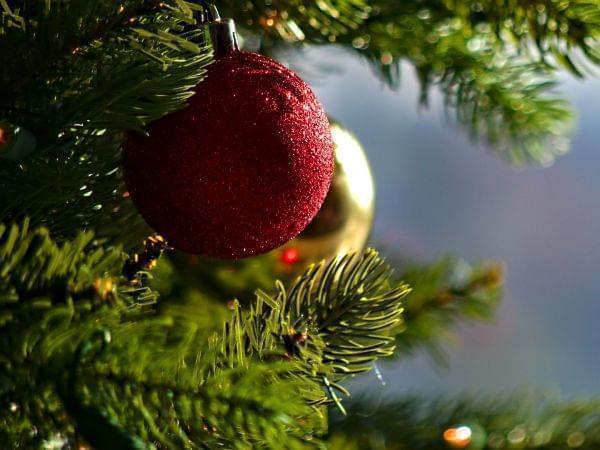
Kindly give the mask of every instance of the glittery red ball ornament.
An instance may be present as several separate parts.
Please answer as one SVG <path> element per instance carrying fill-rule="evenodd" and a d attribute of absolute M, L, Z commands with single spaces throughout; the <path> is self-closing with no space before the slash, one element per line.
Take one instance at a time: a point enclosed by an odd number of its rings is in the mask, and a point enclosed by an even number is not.
<path fill-rule="evenodd" d="M 202 82 L 186 108 L 152 123 L 147 136 L 137 133 L 129 133 L 124 144 L 123 157 L 125 181 L 132 199 L 146 221 L 174 247 L 185 252 L 224 258 L 240 258 L 267 252 L 294 238 L 308 225 L 319 210 L 329 189 L 334 167 L 333 143 L 327 117 L 321 105 L 308 85 L 291 71 L 273 60 L 254 53 L 233 51 L 217 59 L 209 68 L 206 79 Z"/>

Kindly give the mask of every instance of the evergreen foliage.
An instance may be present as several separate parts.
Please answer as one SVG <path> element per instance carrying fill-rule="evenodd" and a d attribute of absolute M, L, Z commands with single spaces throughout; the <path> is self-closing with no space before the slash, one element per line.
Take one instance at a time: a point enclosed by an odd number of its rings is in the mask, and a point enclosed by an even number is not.
<path fill-rule="evenodd" d="M 514 164 L 536 163 L 549 166 L 556 157 L 568 151 L 568 136 L 572 127 L 573 115 L 567 102 L 556 94 L 555 69 L 564 68 L 579 77 L 596 72 L 594 66 L 598 64 L 599 15 L 597 2 L 587 0 L 530 2 L 514 0 L 500 2 L 460 1 L 413 1 L 375 0 L 369 2 L 370 12 L 360 25 L 334 39 L 338 44 L 354 49 L 369 62 L 385 81 L 393 87 L 399 87 L 401 63 L 409 63 L 415 68 L 422 85 L 422 102 L 426 103 L 431 86 L 436 85 L 442 91 L 449 115 L 477 141 L 483 142 L 502 157 Z M 277 43 L 280 35 L 271 31 L 275 25 L 266 26 L 268 35 Z M 283 35 L 285 42 L 292 40 Z"/>
<path fill-rule="evenodd" d="M 210 49 L 204 44 L 203 29 L 189 29 L 193 16 L 189 3 L 177 1 L 159 9 L 155 2 L 140 0 L 127 2 L 74 0 L 54 2 L 32 1 L 17 2 L 12 8 L 5 4 L 0 9 L 0 117 L 5 121 L 22 125 L 37 136 L 38 148 L 34 156 L 22 161 L 1 161 L 0 166 L 0 215 L 6 220 L 20 220 L 27 214 L 35 225 L 43 224 L 49 227 L 56 237 L 72 237 L 78 230 L 92 226 L 104 236 L 130 245 L 141 241 L 148 232 L 124 193 L 120 180 L 120 149 L 125 129 L 140 130 L 142 125 L 182 107 L 204 75 L 206 67 L 211 62 Z M 127 237 L 120 232 L 125 225 L 133 231 Z"/>
<path fill-rule="evenodd" d="M 440 449 L 453 448 L 448 442 L 448 430 L 466 426 L 469 434 L 468 445 L 457 447 L 484 449 L 507 448 L 536 449 L 550 450 L 575 448 L 587 450 L 597 449 L 600 445 L 600 400 L 596 398 L 579 401 L 565 402 L 552 395 L 518 393 L 507 399 L 481 398 L 466 397 L 462 398 L 442 398 L 432 401 L 416 397 L 406 397 L 376 405 L 363 398 L 352 403 L 348 417 L 336 415 L 332 418 L 331 428 L 344 437 L 349 446 L 367 450 L 402 449 Z"/>
<path fill-rule="evenodd" d="M 213 57 L 203 29 L 195 23 L 201 3 L 181 0 L 0 0 L 0 122 L 24 127 L 36 137 L 35 152 L 16 161 L 0 157 L 0 448 L 74 448 L 79 445 L 102 449 L 175 448 L 443 448 L 444 430 L 465 423 L 486 434 L 484 445 L 511 442 L 515 429 L 526 434 L 520 448 L 599 447 L 598 401 L 570 404 L 536 398 L 497 402 L 397 400 L 380 406 L 377 412 L 363 400 L 353 403 L 349 417 L 328 419 L 328 411 L 345 412 L 346 379 L 371 369 L 378 358 L 409 355 L 424 348 L 439 362 L 443 362 L 442 344 L 458 321 L 490 319 L 502 293 L 502 274 L 498 264 L 469 265 L 453 257 L 403 267 L 396 275 L 373 249 L 312 266 L 296 280 L 278 277 L 274 261 L 268 256 L 234 264 L 210 262 L 202 269 L 186 271 L 173 253 L 157 264 L 134 265 L 132 253 L 150 233 L 130 201 L 120 178 L 120 149 L 126 134 L 183 107 L 203 78 Z M 566 138 L 573 117 L 567 102 L 555 93 L 556 70 L 563 67 L 578 77 L 592 73 L 599 61 L 600 8 L 595 0 L 529 1 L 388 0 L 246 1 L 218 0 L 222 14 L 235 18 L 245 35 L 261 38 L 261 52 L 270 53 L 301 44 L 342 46 L 362 56 L 391 87 L 399 86 L 401 62 L 412 64 L 420 77 L 424 104 L 432 86 L 438 86 L 456 122 L 511 163 L 549 163 L 566 149 Z"/>
<path fill-rule="evenodd" d="M 498 263 L 484 263 L 472 266 L 462 260 L 448 256 L 439 259 L 429 264 L 414 264 L 402 270 L 399 276 L 414 289 L 406 301 L 401 323 L 397 330 L 397 353 L 403 357 L 425 349 L 437 363 L 445 363 L 443 346 L 452 336 L 450 331 L 460 322 L 471 321 L 491 321 L 502 295 L 503 269 Z"/>
<path fill-rule="evenodd" d="M 390 285 L 389 267 L 372 251 L 312 267 L 288 291 L 279 283 L 273 295 L 259 291 L 252 307 L 242 310 L 236 304 L 222 331 L 214 331 L 193 319 L 200 312 L 196 305 L 182 302 L 159 312 L 152 292 L 139 276 L 132 282 L 122 275 L 125 257 L 121 250 L 98 247 L 90 233 L 80 234 L 75 240 L 56 245 L 45 228 L 31 230 L 27 221 L 21 225 L 3 226 L 0 232 L 2 279 L 2 392 L 1 441 L 4 445 L 43 446 L 58 438 L 73 442 L 81 438 L 98 448 L 146 448 L 149 441 L 167 448 L 224 446 L 242 448 L 258 445 L 273 448 L 296 448 L 323 431 L 324 415 L 321 405 L 340 401 L 335 391 L 348 392 L 338 384 L 349 375 L 370 369 L 375 359 L 392 354 L 395 343 L 390 331 L 399 320 L 402 308 L 400 300 L 408 292 L 405 284 Z"/>

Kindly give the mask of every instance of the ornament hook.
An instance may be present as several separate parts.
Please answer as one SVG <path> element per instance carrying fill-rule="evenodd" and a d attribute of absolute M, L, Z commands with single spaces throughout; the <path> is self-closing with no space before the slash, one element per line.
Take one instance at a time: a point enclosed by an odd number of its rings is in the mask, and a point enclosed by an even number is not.
<path fill-rule="evenodd" d="M 238 51 L 239 48 L 235 24 L 232 19 L 221 19 L 219 12 L 215 4 L 205 0 L 199 0 L 202 10 L 198 18 L 198 23 L 208 25 L 210 33 L 210 40 L 216 58 L 223 56 L 232 51 Z"/>
<path fill-rule="evenodd" d="M 200 23 L 207 23 L 221 20 L 220 15 L 217 8 L 214 4 L 209 2 L 205 0 L 200 0 L 199 2 L 201 7 L 203 8 L 202 12 L 200 13 L 199 20 Z"/>

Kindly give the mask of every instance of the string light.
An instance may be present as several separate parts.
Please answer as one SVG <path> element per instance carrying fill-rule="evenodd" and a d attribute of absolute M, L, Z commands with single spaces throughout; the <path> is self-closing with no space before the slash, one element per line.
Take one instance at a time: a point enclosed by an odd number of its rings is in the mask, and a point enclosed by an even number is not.
<path fill-rule="evenodd" d="M 114 294 L 116 287 L 113 278 L 97 278 L 93 284 L 95 290 L 101 298 L 105 300 L 111 298 Z"/>
<path fill-rule="evenodd" d="M 569 435 L 567 439 L 567 445 L 571 448 L 578 448 L 582 446 L 584 444 L 585 440 L 585 436 L 583 433 L 579 432 L 574 432 L 570 434 Z"/>
<path fill-rule="evenodd" d="M 507 437 L 509 442 L 513 445 L 518 445 L 524 442 L 527 436 L 525 430 L 521 427 L 516 427 L 508 433 Z"/>
<path fill-rule="evenodd" d="M 488 446 L 493 449 L 498 449 L 504 447 L 505 441 L 505 440 L 502 434 L 496 432 L 491 434 L 490 435 L 488 439 Z"/>
<path fill-rule="evenodd" d="M 286 265 L 292 265 L 298 263 L 300 260 L 300 254 L 298 248 L 294 247 L 288 247 L 281 252 L 280 258 L 281 262 Z"/>
<path fill-rule="evenodd" d="M 450 428 L 444 431 L 443 437 L 447 445 L 452 448 L 466 448 L 471 442 L 472 433 L 471 429 L 467 426 L 461 426 L 456 428 Z"/>
<path fill-rule="evenodd" d="M 388 52 L 384 52 L 381 56 L 380 60 L 383 65 L 391 65 L 394 61 L 393 55 L 392 54 Z"/>

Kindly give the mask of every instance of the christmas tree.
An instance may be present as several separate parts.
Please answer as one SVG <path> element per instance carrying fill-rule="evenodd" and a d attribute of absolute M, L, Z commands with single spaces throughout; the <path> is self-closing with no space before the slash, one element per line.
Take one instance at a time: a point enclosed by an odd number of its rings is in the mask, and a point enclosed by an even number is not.
<path fill-rule="evenodd" d="M 377 368 L 379 358 L 400 358 L 424 349 L 440 359 L 442 338 L 459 322 L 491 319 L 502 294 L 502 267 L 497 263 L 466 265 L 453 257 L 410 265 L 366 248 L 373 212 L 373 186 L 366 160 L 356 136 L 327 116 L 308 85 L 283 65 L 286 55 L 306 45 L 344 47 L 369 63 L 382 81 L 395 88 L 400 82 L 400 64 L 411 64 L 419 75 L 423 105 L 433 84 L 442 91 L 450 120 L 510 164 L 548 164 L 567 150 L 573 118 L 568 102 L 555 92 L 557 72 L 565 69 L 579 77 L 587 76 L 600 61 L 600 5 L 596 0 L 526 1 L 271 0 L 196 2 L 180 0 L 0 0 L 0 416 L 0 447 L 61 449 L 220 448 L 473 448 L 600 448 L 600 402 L 565 402 L 531 395 L 495 400 L 476 398 L 432 401 L 401 397 L 379 406 L 363 396 L 348 402 L 348 379 Z"/>

